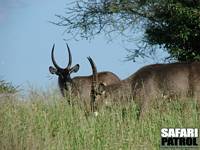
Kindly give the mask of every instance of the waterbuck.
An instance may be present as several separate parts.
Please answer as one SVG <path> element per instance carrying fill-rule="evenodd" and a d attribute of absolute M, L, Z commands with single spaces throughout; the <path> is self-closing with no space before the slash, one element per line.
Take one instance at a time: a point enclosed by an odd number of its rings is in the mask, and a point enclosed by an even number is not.
<path fill-rule="evenodd" d="M 49 69 L 50 73 L 52 74 L 56 74 L 58 77 L 58 84 L 61 92 L 63 96 L 71 95 L 76 96 L 82 99 L 90 99 L 91 84 L 93 80 L 92 79 L 93 76 L 92 75 L 88 76 L 77 76 L 73 78 L 71 78 L 71 74 L 77 72 L 79 69 L 79 64 L 74 65 L 76 66 L 71 67 L 72 63 L 72 58 L 70 49 L 68 45 L 67 46 L 69 56 L 69 60 L 68 64 L 66 68 L 61 68 L 56 62 L 54 56 L 54 51 L 55 43 L 52 48 L 51 55 L 51 57 L 54 67 L 50 66 Z M 100 82 L 103 82 L 107 84 L 107 85 L 112 84 L 119 81 L 120 80 L 118 76 L 111 72 L 106 71 L 102 72 L 96 73 Z"/>
<path fill-rule="evenodd" d="M 153 102 L 167 98 L 178 98 L 182 99 L 193 98 L 197 102 L 197 106 L 200 106 L 200 62 L 192 62 L 188 63 L 181 63 L 159 64 L 155 64 L 146 66 L 138 70 L 138 71 L 127 78 L 116 83 L 110 85 L 106 85 L 105 83 L 100 82 L 96 83 L 96 89 L 95 87 L 96 93 L 95 91 L 96 96 L 94 99 L 97 103 L 101 102 L 101 103 L 112 98 L 114 102 L 117 99 L 121 99 L 122 103 L 124 101 L 124 97 L 135 100 L 135 102 L 139 105 L 140 111 L 140 117 L 143 117 L 148 112 L 149 108 Z M 94 80 L 98 81 L 97 76 L 93 73 Z"/>

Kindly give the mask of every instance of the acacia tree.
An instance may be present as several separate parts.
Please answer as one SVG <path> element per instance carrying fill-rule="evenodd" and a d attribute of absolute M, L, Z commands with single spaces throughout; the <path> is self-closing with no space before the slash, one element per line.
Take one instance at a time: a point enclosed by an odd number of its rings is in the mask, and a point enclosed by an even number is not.
<path fill-rule="evenodd" d="M 79 37 L 88 39 L 89 38 L 93 38 L 97 35 L 103 33 L 111 37 L 116 34 L 120 34 L 128 41 L 132 41 L 133 37 L 141 30 L 143 34 L 137 49 L 133 49 L 132 52 L 131 59 L 135 59 L 135 57 L 142 57 L 154 53 L 158 50 L 155 46 L 159 46 L 165 50 L 170 54 L 170 59 L 181 61 L 189 61 L 200 60 L 200 4 L 199 0 L 98 0 L 80 0 L 70 4 L 66 11 L 65 15 L 56 15 L 60 21 L 54 22 L 56 25 L 65 27 L 65 31 L 71 34 L 75 38 Z"/>

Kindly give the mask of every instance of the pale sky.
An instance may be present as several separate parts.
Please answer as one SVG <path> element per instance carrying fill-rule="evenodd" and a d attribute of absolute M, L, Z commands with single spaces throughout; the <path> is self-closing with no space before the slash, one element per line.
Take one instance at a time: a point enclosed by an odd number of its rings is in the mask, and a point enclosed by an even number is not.
<path fill-rule="evenodd" d="M 61 0 L 57 1 L 53 0 L 0 0 L 0 71 L 0 79 L 4 79 L 16 85 L 19 85 L 26 88 L 27 84 L 39 87 L 57 86 L 57 77 L 50 74 L 48 68 L 52 64 L 50 55 L 52 46 L 55 42 L 55 57 L 59 65 L 65 67 L 68 61 L 66 45 L 63 39 L 71 36 L 66 34 L 63 35 L 64 29 L 48 22 L 56 20 L 55 14 L 63 14 L 67 3 L 71 1 Z M 67 41 L 71 49 L 73 60 L 73 64 L 80 64 L 80 68 L 79 72 L 72 75 L 72 76 L 85 75 L 91 74 L 91 69 L 86 57 L 91 56 L 96 63 L 98 71 L 111 71 L 117 74 L 122 79 L 127 77 L 133 73 L 139 68 L 151 62 L 140 61 L 136 63 L 123 61 L 128 53 L 124 49 L 123 44 L 120 44 L 120 38 L 116 39 L 111 43 L 108 43 L 106 38 L 102 35 L 90 41 L 85 40 L 75 41 L 76 40 Z"/>

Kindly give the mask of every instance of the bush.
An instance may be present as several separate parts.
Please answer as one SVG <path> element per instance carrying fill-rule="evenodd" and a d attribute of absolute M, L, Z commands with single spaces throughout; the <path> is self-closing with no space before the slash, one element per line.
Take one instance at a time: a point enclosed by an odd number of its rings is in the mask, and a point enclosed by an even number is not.
<path fill-rule="evenodd" d="M 17 87 L 15 87 L 11 84 L 13 83 L 7 82 L 4 80 L 0 80 L 0 93 L 16 93 L 17 91 Z"/>

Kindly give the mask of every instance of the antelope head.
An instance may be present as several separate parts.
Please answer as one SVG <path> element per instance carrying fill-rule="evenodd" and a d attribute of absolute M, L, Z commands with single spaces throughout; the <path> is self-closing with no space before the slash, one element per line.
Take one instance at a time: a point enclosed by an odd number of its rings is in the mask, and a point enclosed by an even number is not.
<path fill-rule="evenodd" d="M 58 82 L 62 95 L 65 96 L 65 91 L 69 92 L 70 91 L 71 93 L 71 89 L 72 83 L 73 81 L 71 77 L 71 73 L 74 73 L 78 71 L 79 69 L 79 64 L 74 65 L 76 66 L 71 67 L 72 63 L 72 58 L 69 46 L 67 45 L 69 44 L 66 44 L 67 46 L 69 61 L 68 64 L 66 68 L 61 68 L 56 62 L 54 56 L 54 51 L 55 43 L 52 48 L 51 55 L 52 62 L 54 66 L 55 67 L 51 66 L 50 65 L 49 70 L 51 74 L 56 74 L 58 77 Z"/>

